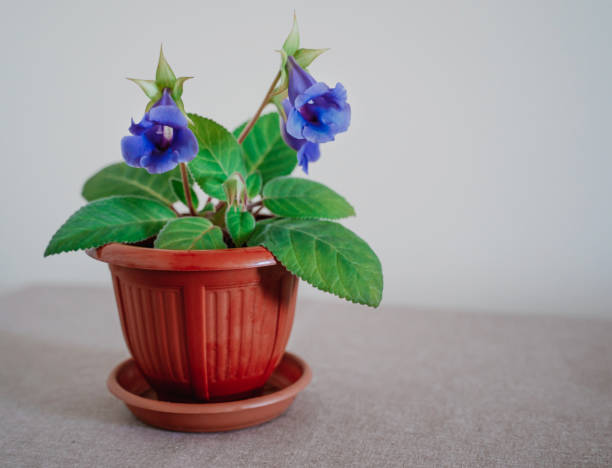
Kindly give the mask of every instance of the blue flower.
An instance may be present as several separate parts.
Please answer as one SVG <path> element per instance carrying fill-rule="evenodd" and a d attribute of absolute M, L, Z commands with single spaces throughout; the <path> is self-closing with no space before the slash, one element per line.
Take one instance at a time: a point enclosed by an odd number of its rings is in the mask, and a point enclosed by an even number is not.
<path fill-rule="evenodd" d="M 346 102 L 347 94 L 342 84 L 338 83 L 334 88 L 330 88 L 324 83 L 318 82 L 303 69 L 299 65 L 293 57 L 289 57 L 288 62 L 289 81 L 288 88 L 288 98 L 282 102 L 287 119 L 282 128 L 282 132 L 285 142 L 291 147 L 297 151 L 298 164 L 308 173 L 308 163 L 317 161 L 320 156 L 319 144 L 335 140 L 336 134 L 346 131 L 350 124 L 351 112 L 350 105 Z"/>
<path fill-rule="evenodd" d="M 198 151 L 197 139 L 189 128 L 187 119 L 183 113 L 176 105 L 172 98 L 168 89 L 164 89 L 162 97 L 151 108 L 137 125 L 133 120 L 129 130 L 132 135 L 123 137 L 121 141 L 122 154 L 127 164 L 133 167 L 144 168 L 151 174 L 163 173 L 172 170 L 180 163 L 191 161 L 196 155 Z"/>

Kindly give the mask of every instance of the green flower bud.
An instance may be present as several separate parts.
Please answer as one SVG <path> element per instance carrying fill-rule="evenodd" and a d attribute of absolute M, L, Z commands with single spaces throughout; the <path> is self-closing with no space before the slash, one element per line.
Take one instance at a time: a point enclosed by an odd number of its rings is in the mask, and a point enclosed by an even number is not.
<path fill-rule="evenodd" d="M 247 191 L 246 184 L 243 177 L 239 172 L 235 172 L 222 184 L 227 200 L 228 206 L 241 206 L 242 209 L 246 209 L 247 195 Z"/>
<path fill-rule="evenodd" d="M 149 99 L 155 102 L 160 99 L 162 95 L 162 91 L 158 88 L 156 82 L 153 80 L 136 79 L 132 78 L 127 79 L 131 81 L 138 85 L 142 89 Z"/>
<path fill-rule="evenodd" d="M 316 58 L 329 49 L 311 49 L 299 48 L 299 34 L 296 16 L 294 12 L 294 20 L 292 29 L 279 52 L 281 56 L 280 75 L 280 83 L 274 92 L 274 96 L 283 95 L 288 88 L 288 80 L 287 65 L 288 57 L 293 56 L 296 61 L 301 68 L 306 69 Z"/>
<path fill-rule="evenodd" d="M 185 82 L 193 77 L 176 77 L 165 57 L 163 53 L 163 48 L 160 48 L 160 52 L 158 64 L 156 72 L 156 80 L 150 80 L 130 78 L 127 79 L 138 85 L 149 99 L 145 111 L 149 111 L 150 109 L 162 96 L 164 89 L 169 89 L 172 97 L 179 109 L 186 115 L 181 97 L 183 93 L 183 86 Z"/>
<path fill-rule="evenodd" d="M 295 54 L 293 55 L 299 66 L 305 69 L 319 56 L 330 49 L 326 48 L 322 49 L 302 49 L 297 50 Z"/>
<path fill-rule="evenodd" d="M 282 48 L 286 53 L 288 55 L 293 55 L 298 50 L 300 41 L 299 37 L 299 33 L 297 19 L 295 12 L 294 11 L 293 25 L 291 30 L 284 43 Z"/>
<path fill-rule="evenodd" d="M 170 66 L 166 60 L 163 51 L 163 47 L 160 47 L 160 52 L 158 64 L 156 72 L 156 80 L 157 86 L 162 89 L 166 88 L 173 89 L 176 77 Z"/>

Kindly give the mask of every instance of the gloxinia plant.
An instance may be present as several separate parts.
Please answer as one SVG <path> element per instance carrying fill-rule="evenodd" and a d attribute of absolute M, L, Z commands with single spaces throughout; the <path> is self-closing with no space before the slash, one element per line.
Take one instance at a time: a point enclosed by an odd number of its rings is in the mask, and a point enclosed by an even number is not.
<path fill-rule="evenodd" d="M 332 88 L 314 78 L 306 69 L 325 49 L 301 49 L 296 19 L 282 48 L 280 69 L 254 116 L 232 132 L 211 119 L 185 112 L 182 98 L 184 82 L 190 77 L 176 77 L 161 51 L 155 80 L 132 79 L 149 98 L 143 118 L 137 123 L 132 120 L 128 135 L 120 141 L 124 161 L 105 167 L 85 182 L 82 194 L 89 203 L 73 214 L 55 234 L 46 249 L 45 256 L 68 251 L 98 247 L 111 242 L 129 243 L 158 249 L 191 250 L 236 248 L 263 245 L 291 272 L 318 288 L 354 302 L 375 306 L 380 303 L 383 285 L 381 265 L 373 250 L 358 236 L 333 220 L 355 215 L 354 209 L 342 196 L 324 185 L 305 178 L 289 176 L 298 164 L 306 174 L 310 164 L 319 160 L 323 145 L 350 127 L 351 111 L 345 88 L 339 82 Z M 277 112 L 261 115 L 267 104 L 273 104 Z"/>

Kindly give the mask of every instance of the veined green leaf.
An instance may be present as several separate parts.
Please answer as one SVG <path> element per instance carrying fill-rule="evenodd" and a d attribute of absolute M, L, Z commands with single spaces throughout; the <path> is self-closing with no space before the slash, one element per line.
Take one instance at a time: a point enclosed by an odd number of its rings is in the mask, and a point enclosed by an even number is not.
<path fill-rule="evenodd" d="M 231 207 L 226 212 L 226 226 L 234 242 L 238 247 L 242 246 L 254 230 L 256 222 L 252 214 L 245 211 L 241 211 L 236 207 Z"/>
<path fill-rule="evenodd" d="M 223 240 L 223 234 L 220 228 L 216 226 L 208 219 L 199 217 L 182 217 L 168 222 L 159 233 L 154 244 L 155 248 L 175 250 L 198 250 L 221 249 L 228 248 Z"/>
<path fill-rule="evenodd" d="M 87 180 L 82 188 L 82 195 L 87 201 L 91 201 L 112 196 L 125 196 L 130 195 L 147 197 L 161 202 L 165 204 L 170 205 L 178 199 L 169 185 L 169 179 L 176 177 L 180 178 L 179 168 L 162 174 L 150 174 L 144 169 L 131 167 L 123 163 L 116 163 L 102 169 Z"/>
<path fill-rule="evenodd" d="M 121 196 L 106 198 L 94 201 L 80 209 L 70 217 L 62 227 L 55 233 L 45 251 L 45 256 L 68 251 L 97 247 L 112 242 L 137 242 L 154 236 L 168 220 L 177 216 L 170 208 L 156 201 L 142 197 Z"/>
<path fill-rule="evenodd" d="M 337 219 L 355 215 L 353 207 L 341 196 L 331 189 L 322 184 L 307 179 L 290 177 L 278 177 L 268 182 L 265 186 L 263 192 L 264 205 L 273 213 L 283 217 L 302 218 L 318 218 Z"/>
<path fill-rule="evenodd" d="M 272 220 L 258 223 L 254 232 L 248 242 L 249 246 L 262 245 L 272 252 L 279 261 L 290 271 L 314 286 L 348 300 L 376 307 L 381 301 L 383 285 L 382 271 L 380 261 L 367 243 L 352 232 L 339 224 L 330 221 L 286 219 Z"/>
<path fill-rule="evenodd" d="M 296 152 L 285 143 L 281 136 L 279 116 L 276 112 L 261 116 L 242 144 L 244 149 L 246 170 L 249 175 L 257 171 L 261 173 L 262 179 L 264 184 L 272 178 L 290 174 L 297 164 Z M 239 135 L 246 124 L 246 122 L 233 131 L 235 137 Z"/>
<path fill-rule="evenodd" d="M 248 197 L 252 199 L 260 193 L 263 184 L 261 174 L 258 170 L 257 172 L 252 173 L 248 176 L 246 180 L 247 192 Z"/>
<path fill-rule="evenodd" d="M 222 126 L 211 120 L 195 114 L 188 114 L 193 122 L 193 129 L 198 141 L 200 150 L 198 154 L 188 165 L 194 177 L 202 189 L 209 195 L 224 201 L 226 197 L 222 185 L 231 174 L 238 172 L 246 178 L 247 175 L 242 156 L 242 149 L 235 137 Z"/>

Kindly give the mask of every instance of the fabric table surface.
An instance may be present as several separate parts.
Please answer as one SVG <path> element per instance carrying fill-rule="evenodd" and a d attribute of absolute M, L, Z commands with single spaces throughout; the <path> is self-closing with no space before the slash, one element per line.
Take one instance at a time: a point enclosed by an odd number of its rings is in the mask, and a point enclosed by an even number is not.
<path fill-rule="evenodd" d="M 282 417 L 260 426 L 226 433 L 202 434 L 175 433 L 149 427 L 136 420 L 124 405 L 107 391 L 105 381 L 112 368 L 127 357 L 111 288 L 36 286 L 0 296 L 0 465 L 31 467 L 148 467 L 423 466 L 612 466 L 612 321 L 604 318 L 510 315 L 424 311 L 388 306 L 375 310 L 338 301 L 329 303 L 298 300 L 295 323 L 288 349 L 305 359 L 313 369 L 313 380 Z"/>

